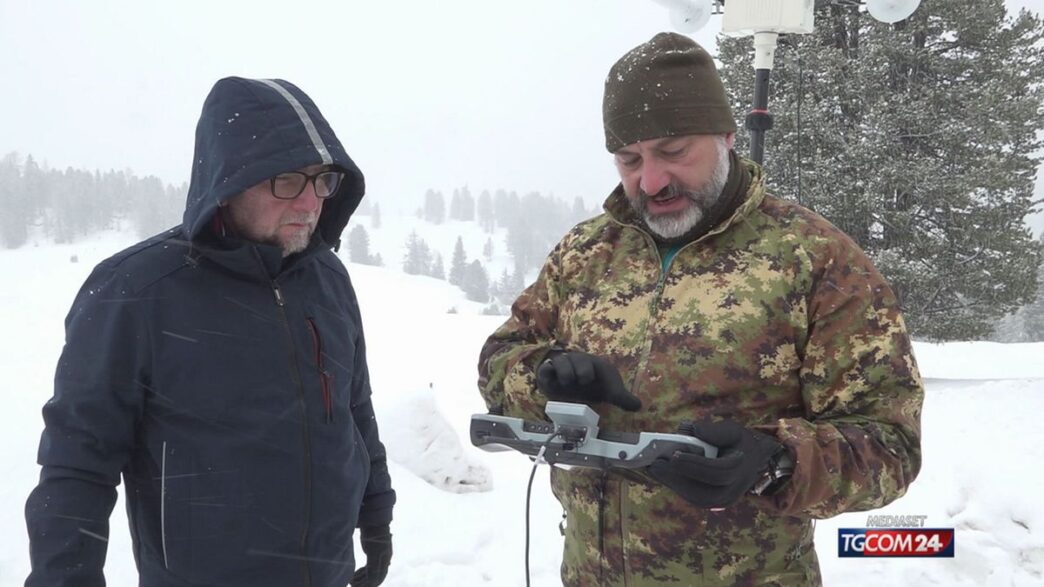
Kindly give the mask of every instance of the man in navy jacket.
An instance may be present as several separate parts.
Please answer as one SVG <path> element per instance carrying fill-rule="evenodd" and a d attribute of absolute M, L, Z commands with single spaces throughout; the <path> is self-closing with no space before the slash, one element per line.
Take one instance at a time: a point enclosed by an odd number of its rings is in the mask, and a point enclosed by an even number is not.
<path fill-rule="evenodd" d="M 142 586 L 310 586 L 379 585 L 386 575 L 391 555 L 390 523 L 395 499 L 371 402 L 363 332 L 357 299 L 345 268 L 332 250 L 364 193 L 363 177 L 311 99 L 287 81 L 228 78 L 218 81 L 205 102 L 197 130 L 191 182 L 182 225 L 122 251 L 98 265 L 80 291 L 66 320 L 66 343 L 57 368 L 54 397 L 43 407 L 45 426 L 40 445 L 41 479 L 26 505 L 32 567 L 26 586 L 102 586 L 108 524 L 122 474 L 135 558 Z M 356 572 L 352 537 L 358 526 L 367 563 Z"/>

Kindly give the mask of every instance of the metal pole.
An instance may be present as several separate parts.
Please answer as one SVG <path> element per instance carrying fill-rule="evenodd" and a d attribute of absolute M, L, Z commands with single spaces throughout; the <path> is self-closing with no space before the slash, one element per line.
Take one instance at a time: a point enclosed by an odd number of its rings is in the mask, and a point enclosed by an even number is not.
<path fill-rule="evenodd" d="M 772 117 L 768 110 L 768 102 L 770 69 L 756 69 L 753 106 L 746 122 L 747 127 L 750 131 L 750 146 L 752 159 L 759 164 L 763 163 L 765 133 L 772 128 Z"/>
<path fill-rule="evenodd" d="M 755 76 L 754 101 L 751 110 L 746 119 L 746 128 L 750 131 L 751 157 L 759 165 L 763 163 L 764 152 L 765 132 L 773 128 L 773 118 L 768 109 L 769 81 L 774 59 L 774 54 L 778 37 L 778 33 L 766 32 L 756 32 L 754 36 L 755 60 L 754 58 Z"/>

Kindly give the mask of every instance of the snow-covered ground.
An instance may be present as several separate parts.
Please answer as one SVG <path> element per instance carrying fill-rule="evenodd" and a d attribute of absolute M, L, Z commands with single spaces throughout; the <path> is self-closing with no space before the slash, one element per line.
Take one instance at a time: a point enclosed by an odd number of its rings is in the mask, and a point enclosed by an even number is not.
<path fill-rule="evenodd" d="M 525 486 L 530 468 L 527 458 L 513 453 L 483 453 L 467 442 L 469 415 L 485 410 L 476 390 L 476 364 L 480 345 L 503 318 L 478 315 L 482 305 L 465 301 L 461 292 L 442 281 L 400 274 L 398 262 L 386 268 L 349 266 L 363 309 L 377 413 L 392 461 L 391 472 L 399 497 L 394 524 L 395 556 L 386 584 L 393 587 L 482 585 L 515 586 L 524 584 L 523 567 Z M 959 343 L 916 346 L 928 387 L 924 416 L 924 468 L 907 496 L 877 513 L 927 515 L 928 527 L 957 527 L 955 559 L 838 559 L 836 528 L 865 526 L 866 513 L 854 513 L 819 522 L 815 533 L 826 585 L 1044 585 L 1044 428 L 1038 424 L 1044 409 L 1044 343 L 1020 345 Z M 0 419 L 0 474 L 0 587 L 21 585 L 29 568 L 23 502 L 38 478 L 35 453 L 41 427 L 40 408 L 50 395 L 53 370 L 63 339 L 62 321 L 78 288 L 95 263 L 135 240 L 127 236 L 111 234 L 73 245 L 52 245 L 0 251 L 0 325 L 0 376 L 6 389 Z M 560 510 L 548 489 L 546 467 L 539 470 L 533 494 L 532 584 L 557 586 L 561 553 Z M 122 505 L 114 511 L 106 572 L 111 586 L 137 585 Z"/>

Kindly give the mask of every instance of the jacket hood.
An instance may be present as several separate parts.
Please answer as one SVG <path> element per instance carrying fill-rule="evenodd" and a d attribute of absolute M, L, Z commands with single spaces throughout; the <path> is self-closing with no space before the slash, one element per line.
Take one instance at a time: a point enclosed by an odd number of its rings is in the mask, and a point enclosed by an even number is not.
<path fill-rule="evenodd" d="M 192 171 L 182 228 L 187 239 L 196 240 L 212 218 L 219 205 L 254 185 L 277 174 L 316 164 L 335 165 L 347 173 L 337 195 L 324 203 L 316 231 L 327 245 L 336 244 L 351 215 L 364 195 L 364 178 L 313 101 L 295 85 L 280 79 L 251 79 L 228 77 L 218 81 L 207 97 L 197 126 Z"/>

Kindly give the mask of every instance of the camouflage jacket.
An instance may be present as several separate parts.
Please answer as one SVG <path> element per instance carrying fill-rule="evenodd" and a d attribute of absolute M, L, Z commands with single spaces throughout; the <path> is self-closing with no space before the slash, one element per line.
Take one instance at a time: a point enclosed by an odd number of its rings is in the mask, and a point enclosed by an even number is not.
<path fill-rule="evenodd" d="M 686 420 L 731 419 L 771 434 L 785 444 L 797 461 L 793 478 L 774 497 L 748 497 L 718 513 L 690 505 L 667 488 L 632 476 L 589 469 L 552 470 L 552 489 L 568 514 L 562 575 L 564 585 L 817 585 L 822 583 L 813 543 L 813 519 L 880 507 L 902 495 L 920 469 L 920 416 L 924 390 L 894 293 L 866 256 L 852 240 L 816 213 L 766 194 L 758 166 L 744 161 L 753 176 L 746 198 L 733 214 L 706 235 L 682 247 L 664 269 L 654 239 L 638 225 L 620 187 L 605 202 L 606 213 L 575 226 L 551 252 L 539 276 L 514 303 L 511 317 L 485 342 L 480 359 L 480 388 L 487 405 L 512 416 L 543 421 L 546 398 L 536 390 L 534 370 L 552 347 L 589 352 L 610 359 L 644 407 L 636 414 L 596 403 L 602 430 L 672 432 Z"/>

